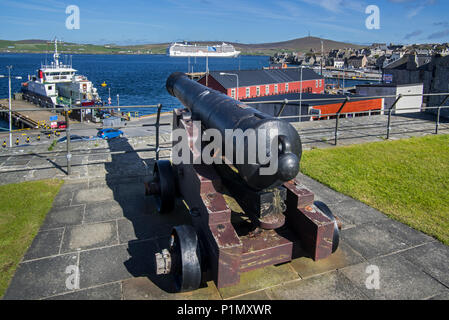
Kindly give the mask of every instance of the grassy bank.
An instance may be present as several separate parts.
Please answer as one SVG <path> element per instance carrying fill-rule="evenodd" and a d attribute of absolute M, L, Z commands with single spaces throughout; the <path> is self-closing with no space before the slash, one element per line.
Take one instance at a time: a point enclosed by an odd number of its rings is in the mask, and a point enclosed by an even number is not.
<path fill-rule="evenodd" d="M 392 218 L 430 235 L 449 245 L 449 135 L 440 135 L 394 141 L 387 141 L 322 150 L 316 149 L 304 153 L 301 167 L 301 171 L 309 176 L 338 191 L 361 201 L 383 212 Z"/>
<path fill-rule="evenodd" d="M 14 273 L 19 263 L 38 231 L 47 213 L 51 208 L 54 198 L 58 192 L 63 182 L 59 180 L 52 179 L 0 186 L 0 298 L 3 296 Z"/>

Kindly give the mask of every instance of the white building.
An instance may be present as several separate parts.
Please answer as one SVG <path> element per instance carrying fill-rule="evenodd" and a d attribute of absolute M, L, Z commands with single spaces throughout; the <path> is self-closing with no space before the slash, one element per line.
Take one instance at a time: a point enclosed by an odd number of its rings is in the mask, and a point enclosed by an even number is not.
<path fill-rule="evenodd" d="M 334 68 L 341 69 L 344 67 L 345 62 L 346 61 L 342 60 L 335 59 L 334 62 Z"/>
<path fill-rule="evenodd" d="M 399 94 L 423 94 L 423 83 L 416 84 L 406 84 L 402 85 L 390 84 L 381 84 L 359 85 L 356 86 L 356 94 L 366 96 L 392 96 L 394 97 L 384 99 L 384 110 L 386 111 L 391 108 Z M 394 107 L 392 114 L 396 114 L 416 112 L 422 110 L 423 96 L 414 96 L 412 97 L 402 97 Z"/>

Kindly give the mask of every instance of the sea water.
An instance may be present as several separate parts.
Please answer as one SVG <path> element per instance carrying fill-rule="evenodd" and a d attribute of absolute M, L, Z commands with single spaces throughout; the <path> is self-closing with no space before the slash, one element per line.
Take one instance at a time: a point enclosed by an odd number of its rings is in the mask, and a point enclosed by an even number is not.
<path fill-rule="evenodd" d="M 65 64 L 72 62 L 73 68 L 78 70 L 77 74 L 86 76 L 94 85 L 103 101 L 107 102 L 110 93 L 113 106 L 117 106 L 117 101 L 122 106 L 162 104 L 164 112 L 180 106 L 179 101 L 168 93 L 165 87 L 166 80 L 171 73 L 176 71 L 185 72 L 204 72 L 206 68 L 206 58 L 176 58 L 163 55 L 92 55 L 80 54 L 69 56 L 63 54 L 59 60 Z M 12 80 L 12 92 L 20 92 L 21 83 L 27 80 L 29 75 L 35 75 L 38 68 L 43 64 L 51 62 L 53 58 L 51 53 L 45 54 L 14 54 L 2 53 L 0 57 L 0 75 L 7 75 L 6 65 L 13 65 L 11 75 L 16 76 L 22 76 L 24 80 Z M 208 58 L 208 66 L 210 71 L 224 71 L 256 69 L 261 69 L 269 65 L 269 56 L 241 56 L 237 58 Z M 8 78 L 0 78 L 0 98 L 8 98 Z M 136 109 L 142 114 L 148 114 L 156 112 L 154 108 L 147 109 Z M 108 85 L 105 87 L 100 86 L 104 81 Z M 119 94 L 119 101 L 116 100 Z"/>

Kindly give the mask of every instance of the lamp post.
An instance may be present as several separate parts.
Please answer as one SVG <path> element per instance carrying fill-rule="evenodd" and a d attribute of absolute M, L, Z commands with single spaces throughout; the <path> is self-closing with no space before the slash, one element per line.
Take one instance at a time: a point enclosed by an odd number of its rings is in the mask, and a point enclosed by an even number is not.
<path fill-rule="evenodd" d="M 302 113 L 302 99 L 303 83 L 303 72 L 304 66 L 301 66 L 300 79 L 300 108 L 299 113 L 300 117 L 299 120 L 301 123 L 302 117 L 301 119 Z"/>
<path fill-rule="evenodd" d="M 11 66 L 7 66 L 8 72 L 8 92 L 9 112 L 9 146 L 12 147 L 12 112 L 11 95 L 11 72 L 12 66 L 10 65 Z M 12 78 L 17 79 L 22 79 L 22 77 L 20 76 L 13 76 Z M 6 76 L 0 75 L 0 78 L 4 78 Z"/>
<path fill-rule="evenodd" d="M 236 100 L 240 101 L 239 100 L 239 81 L 238 74 L 230 73 L 228 73 L 220 72 L 220 75 L 222 75 L 235 76 L 237 81 L 235 82 L 237 82 L 236 95 Z"/>
<path fill-rule="evenodd" d="M 108 111 L 111 112 L 112 112 L 111 105 L 112 102 L 111 97 L 110 88 L 108 88 L 108 94 L 109 92 L 108 97 L 108 103 L 109 107 Z"/>

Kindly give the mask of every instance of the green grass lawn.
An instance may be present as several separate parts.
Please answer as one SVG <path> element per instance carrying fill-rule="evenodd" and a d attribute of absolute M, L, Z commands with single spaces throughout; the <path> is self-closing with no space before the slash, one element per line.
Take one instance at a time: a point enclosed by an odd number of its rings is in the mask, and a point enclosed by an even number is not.
<path fill-rule="evenodd" d="M 436 238 L 449 246 L 449 135 L 438 135 L 394 141 L 387 141 L 327 149 L 316 149 L 304 152 L 301 167 L 302 172 L 335 190 L 359 200 L 383 212 L 390 217 Z"/>
<path fill-rule="evenodd" d="M 51 207 L 54 199 L 64 181 L 52 179 L 0 186 L 0 298 L 3 296 L 14 273 L 19 263 L 38 231 L 47 213 Z"/>

